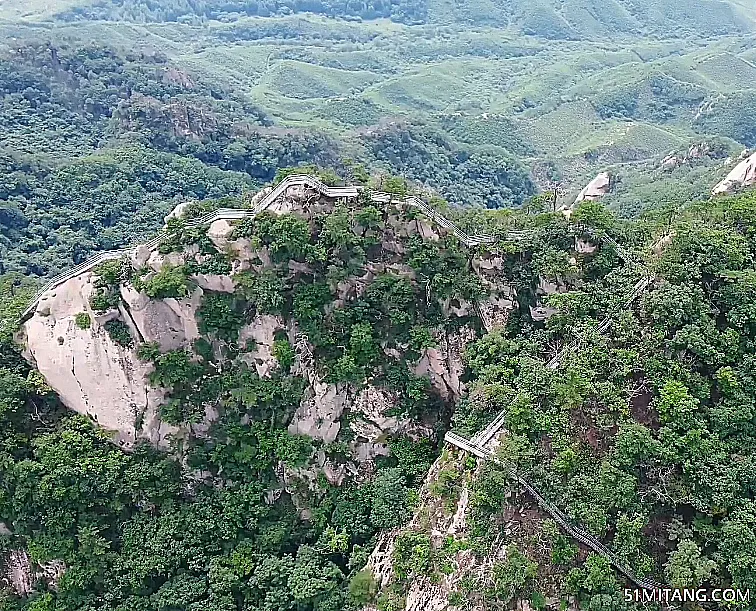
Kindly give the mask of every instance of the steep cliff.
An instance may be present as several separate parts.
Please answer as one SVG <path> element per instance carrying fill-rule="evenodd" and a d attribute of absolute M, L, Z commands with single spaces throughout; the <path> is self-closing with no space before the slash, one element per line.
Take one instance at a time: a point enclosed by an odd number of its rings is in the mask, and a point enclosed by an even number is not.
<path fill-rule="evenodd" d="M 586 273 L 601 278 L 619 262 L 616 252 L 560 215 L 541 216 L 531 229 L 491 215 L 491 234 L 471 238 L 434 213 L 407 203 L 393 204 L 364 193 L 358 197 L 329 197 L 317 188 L 283 189 L 265 210 L 254 216 L 234 211 L 208 224 L 193 223 L 191 206 L 168 217 L 166 237 L 72 277 L 44 294 L 18 334 L 26 355 L 69 409 L 89 417 L 136 461 L 144 460 L 146 441 L 178 463 L 183 483 L 175 490 L 222 496 L 224 490 L 239 490 L 238 502 L 258 494 L 260 504 L 249 511 L 284 515 L 292 524 L 292 540 L 307 540 L 325 558 L 336 557 L 342 581 L 364 575 L 390 594 L 396 587 L 394 550 L 408 521 L 412 530 L 434 524 L 430 531 L 467 537 L 465 492 L 457 509 L 450 505 L 453 495 L 437 491 L 449 481 L 447 453 L 427 472 L 438 454 L 440 437 L 452 425 L 472 430 L 488 421 L 496 408 L 476 387 L 474 373 L 483 354 L 498 355 L 492 340 L 522 328 L 541 339 L 566 327 L 557 307 L 585 282 Z M 457 591 L 466 567 L 479 572 L 491 564 L 461 553 L 459 566 L 442 582 L 400 580 L 409 609 L 438 608 Z M 26 567 L 24 584 L 40 579 L 42 569 L 23 562 L 22 537 L 36 537 L 29 518 L 18 529 L 7 564 Z M 81 558 L 61 546 L 43 555 L 74 572 Z M 276 557 L 286 558 L 293 544 L 261 527 L 260 545 L 276 547 L 269 537 L 282 541 Z M 151 507 L 140 498 L 129 506 L 137 519 Z M 134 542 L 117 535 L 114 554 Z M 84 426 L 74 418 L 72 437 L 79 440 Z M 143 494 L 126 479 L 127 496 Z M 480 468 L 456 456 L 472 474 Z M 293 576 L 286 586 L 302 596 Z M 56 454 L 49 466 L 57 469 L 62 459 Z M 358 572 L 367 564 L 377 577 Z M 109 466 L 114 456 L 91 463 Z M 79 449 L 69 460 L 83 464 Z M 445 545 L 434 533 L 433 546 Z M 239 528 L 255 528 L 254 519 Z"/>
<path fill-rule="evenodd" d="M 405 611 L 441 611 L 461 608 L 478 611 L 502 607 L 526 611 L 540 607 L 576 609 L 575 602 L 562 588 L 567 571 L 553 566 L 551 560 L 553 552 L 566 542 L 553 521 L 529 498 L 509 482 L 500 471 L 477 462 L 461 451 L 445 450 L 430 469 L 420 492 L 420 505 L 412 520 L 405 527 L 381 535 L 365 569 L 371 573 L 382 593 L 377 606 L 369 605 L 362 611 L 372 611 L 392 604 Z"/>
<path fill-rule="evenodd" d="M 73 277 L 42 296 L 33 315 L 24 323 L 20 338 L 27 356 L 71 410 L 90 416 L 126 448 L 143 438 L 165 449 L 178 440 L 206 434 L 220 414 L 216 402 L 205 397 L 176 415 L 176 402 L 192 402 L 186 395 L 177 400 L 169 382 L 160 382 L 159 357 L 145 358 L 139 347 L 154 347 L 161 356 L 186 353 L 206 379 L 218 371 L 241 367 L 260 379 L 296 378 L 299 392 L 286 426 L 291 435 L 304 435 L 325 444 L 348 440 L 355 465 L 388 452 L 386 437 L 401 434 L 430 438 L 438 421 L 449 417 L 451 407 L 465 395 L 463 354 L 466 346 L 486 331 L 505 326 L 510 313 L 520 308 L 517 291 L 497 247 L 467 250 L 450 232 L 405 206 L 388 205 L 379 211 L 370 201 L 339 202 L 299 185 L 282 194 L 258 219 L 216 221 L 207 226 L 187 231 L 183 208 L 166 217 L 170 235 L 161 245 L 137 248 L 131 257 Z M 550 291 L 537 289 L 525 297 L 535 308 Z M 347 310 L 356 312 L 345 330 L 341 319 Z M 344 346 L 322 333 L 342 332 Z M 367 329 L 361 349 L 354 330 Z"/>

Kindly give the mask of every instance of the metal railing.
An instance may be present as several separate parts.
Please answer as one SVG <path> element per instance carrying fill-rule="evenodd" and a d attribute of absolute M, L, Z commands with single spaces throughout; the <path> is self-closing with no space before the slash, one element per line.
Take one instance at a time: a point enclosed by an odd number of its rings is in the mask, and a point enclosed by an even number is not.
<path fill-rule="evenodd" d="M 504 425 L 506 418 L 506 410 L 502 410 L 491 423 L 475 435 L 472 439 L 475 443 L 484 446 L 499 432 Z M 552 359 L 547 362 L 546 366 L 550 369 L 554 370 L 558 368 L 566 357 L 576 351 L 580 345 L 580 339 L 576 338 L 563 348 Z M 639 297 L 654 279 L 650 276 L 646 276 L 638 281 L 623 302 L 622 307 L 627 308 Z M 601 335 L 608 330 L 612 323 L 611 315 L 607 315 L 594 330 Z"/>
<path fill-rule="evenodd" d="M 281 197 L 292 187 L 308 187 L 315 190 L 322 196 L 333 199 L 353 199 L 359 196 L 360 188 L 352 186 L 346 187 L 330 187 L 311 175 L 290 175 L 273 188 L 250 209 L 241 209 L 225 208 L 208 213 L 187 223 L 186 227 L 190 229 L 200 227 L 219 220 L 241 220 L 255 216 L 268 208 Z M 70 269 L 55 276 L 38 290 L 21 316 L 22 321 L 32 314 L 44 294 L 76 276 L 91 270 L 103 262 L 132 256 L 137 248 L 146 247 L 150 250 L 154 250 L 167 239 L 169 234 L 163 231 L 147 242 L 116 250 L 101 252 Z M 392 194 L 377 192 L 372 194 L 372 200 L 377 203 L 395 203 L 407 205 L 418 209 L 435 223 L 451 233 L 467 246 L 495 243 L 499 238 L 487 235 L 470 236 L 445 217 L 434 210 L 418 198 L 413 196 L 397 200 Z M 533 232 L 521 231 L 512 231 L 505 238 L 514 240 L 527 238 Z"/>
<path fill-rule="evenodd" d="M 622 304 L 622 308 L 628 308 L 645 290 L 653 280 L 652 276 L 646 276 L 637 282 Z M 575 351 L 580 344 L 580 339 L 575 339 L 569 345 L 564 348 L 547 363 L 547 367 L 551 369 L 557 369 L 566 356 Z M 611 326 L 612 320 L 611 316 L 607 315 L 596 328 L 595 331 L 600 334 L 604 333 Z"/>
<path fill-rule="evenodd" d="M 573 525 L 566 514 L 547 500 L 528 482 L 522 478 L 513 466 L 505 463 L 493 455 L 485 446 L 499 433 L 506 423 L 507 410 L 501 410 L 492 422 L 468 440 L 452 432 L 445 434 L 445 441 L 477 456 L 484 459 L 492 459 L 498 464 L 506 468 L 509 474 L 536 499 L 537 503 L 569 534 L 609 560 L 615 568 L 640 587 L 652 589 L 660 589 L 666 587 L 651 580 L 639 578 L 608 548 L 596 538 L 577 526 Z M 602 232 L 599 237 L 612 245 L 626 264 L 642 268 L 645 274 L 634 286 L 623 302 L 621 307 L 628 308 L 641 295 L 653 280 L 653 276 L 643 264 L 638 262 L 628 250 L 620 246 L 613 238 Z M 546 364 L 549 369 L 557 369 L 565 357 L 577 350 L 580 344 L 580 339 L 576 338 L 565 347 Z M 607 315 L 595 329 L 600 335 L 608 330 L 612 322 L 611 315 Z"/>
<path fill-rule="evenodd" d="M 528 492 L 542 509 L 551 516 L 558 525 L 572 537 L 604 557 L 621 573 L 638 586 L 647 589 L 662 589 L 666 586 L 649 579 L 639 577 L 610 549 L 594 536 L 578 526 L 574 525 L 570 519 L 564 512 L 549 501 L 531 484 L 521 476 L 515 466 L 497 457 L 491 452 L 473 440 L 468 440 L 454 433 L 450 432 L 445 435 L 445 441 L 484 460 L 491 460 L 506 470 L 507 474 Z"/>

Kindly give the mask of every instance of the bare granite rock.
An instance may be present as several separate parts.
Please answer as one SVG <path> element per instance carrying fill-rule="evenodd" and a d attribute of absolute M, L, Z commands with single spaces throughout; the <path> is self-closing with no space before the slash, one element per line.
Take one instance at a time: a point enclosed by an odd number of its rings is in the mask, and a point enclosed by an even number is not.
<path fill-rule="evenodd" d="M 131 262 L 133 267 L 137 269 L 145 267 L 152 254 L 152 252 L 148 246 L 144 245 L 138 245 L 134 250 L 131 257 Z"/>
<path fill-rule="evenodd" d="M 393 555 L 399 535 L 404 532 L 421 532 L 427 534 L 434 549 L 440 550 L 450 538 L 465 540 L 469 534 L 467 518 L 469 514 L 471 496 L 469 487 L 470 477 L 460 477 L 458 495 L 450 505 L 448 496 L 439 494 L 434 488 L 442 472 L 463 474 L 467 455 L 461 452 L 444 451 L 431 467 L 419 492 L 420 501 L 411 522 L 404 527 L 380 534 L 376 545 L 364 568 L 371 573 L 378 586 L 384 590 L 394 584 L 396 579 Z M 458 608 L 449 603 L 451 593 L 459 591 L 459 587 L 466 578 L 490 575 L 495 564 L 507 557 L 509 542 L 507 536 L 496 539 L 487 555 L 479 556 L 471 549 L 461 548 L 444 558 L 451 570 L 435 575 L 433 579 L 421 574 L 412 575 L 403 584 L 406 588 L 406 596 L 402 611 L 445 611 Z M 483 597 L 476 597 L 466 601 L 465 609 L 472 611 L 488 611 Z M 528 602 L 516 600 L 514 608 L 523 611 L 529 610 Z M 374 607 L 366 606 L 361 611 L 374 611 Z M 477 471 L 478 475 L 483 464 L 478 464 Z M 506 533 L 507 524 L 502 527 Z"/>
<path fill-rule="evenodd" d="M 756 152 L 739 162 L 732 171 L 728 174 L 726 178 L 716 185 L 712 190 L 712 195 L 716 196 L 729 194 L 746 187 L 753 186 L 756 182 Z"/>
<path fill-rule="evenodd" d="M 443 399 L 451 401 L 459 400 L 464 393 L 464 386 L 460 379 L 464 369 L 462 357 L 465 347 L 476 338 L 475 330 L 466 324 L 455 332 L 438 338 L 437 346 L 425 349 L 420 359 L 414 369 L 414 374 L 421 377 L 426 376 L 430 379 L 431 384 Z"/>
<path fill-rule="evenodd" d="M 513 288 L 509 287 L 512 290 L 508 293 L 500 292 L 498 295 L 494 294 L 485 299 L 480 301 L 478 305 L 478 311 L 483 325 L 487 332 L 503 328 L 506 324 L 512 311 L 516 309 L 515 292 Z"/>
<path fill-rule="evenodd" d="M 163 267 L 167 266 L 174 267 L 182 265 L 186 262 L 187 258 L 193 254 L 197 250 L 196 247 L 185 253 L 171 253 L 163 254 L 157 251 L 152 251 L 147 260 L 146 265 L 155 272 L 161 271 Z"/>
<path fill-rule="evenodd" d="M 163 351 L 178 349 L 189 345 L 200 336 L 196 318 L 196 313 L 201 304 L 203 292 L 201 288 L 197 287 L 190 297 L 179 300 L 172 298 L 157 300 L 138 292 L 129 285 L 122 285 L 121 290 L 121 295 L 126 305 L 130 317 L 143 340 L 149 342 L 157 342 Z"/>
<path fill-rule="evenodd" d="M 534 322 L 544 322 L 552 316 L 557 313 L 556 309 L 548 306 L 542 305 L 537 306 L 532 306 L 529 308 L 531 317 Z"/>
<path fill-rule="evenodd" d="M 174 218 L 178 219 L 183 217 L 189 207 L 193 202 L 188 201 L 186 202 L 182 202 L 176 205 L 172 211 L 164 218 L 165 223 L 168 223 L 169 220 Z"/>
<path fill-rule="evenodd" d="M 233 225 L 225 220 L 217 220 L 210 224 L 207 233 L 208 236 L 215 246 L 221 251 L 226 251 L 230 243 L 230 239 L 233 233 Z"/>
<path fill-rule="evenodd" d="M 338 385 L 315 381 L 309 389 L 307 393 L 288 428 L 290 433 L 304 435 L 330 443 L 335 441 L 341 426 L 340 419 L 347 405 L 347 390 L 345 385 Z"/>
<path fill-rule="evenodd" d="M 191 276 L 191 278 L 200 288 L 204 290 L 217 292 L 232 293 L 235 291 L 236 285 L 234 279 L 230 275 L 208 274 L 196 274 Z"/>
<path fill-rule="evenodd" d="M 575 238 L 575 249 L 576 253 L 581 254 L 591 254 L 595 252 L 598 248 L 598 246 L 589 241 L 578 238 Z"/>
<path fill-rule="evenodd" d="M 44 582 L 51 590 L 55 591 L 59 581 L 66 569 L 65 565 L 60 559 L 41 564 L 34 562 L 26 550 L 16 549 L 0 555 L 0 591 L 6 587 L 18 596 L 25 597 L 33 593 L 35 584 L 39 581 Z"/>
<path fill-rule="evenodd" d="M 416 224 L 416 231 L 423 239 L 431 241 L 439 241 L 441 237 L 435 225 L 423 219 L 417 219 L 413 222 Z"/>
<path fill-rule="evenodd" d="M 267 314 L 258 314 L 251 323 L 246 325 L 240 330 L 239 343 L 243 345 L 251 341 L 254 345 L 254 349 L 240 357 L 262 377 L 269 377 L 274 370 L 278 369 L 279 365 L 278 361 L 273 354 L 273 347 L 276 333 L 285 329 L 284 321 L 280 317 Z"/>
<path fill-rule="evenodd" d="M 146 437 L 158 446 L 173 429 L 157 421 L 157 410 L 163 399 L 162 391 L 149 388 L 147 378 L 152 366 L 139 360 L 133 350 L 125 349 L 114 342 L 102 326 L 103 320 L 113 316 L 96 317 L 89 307 L 89 298 L 93 289 L 91 272 L 69 279 L 45 297 L 44 307 L 24 323 L 22 331 L 26 358 L 37 367 L 48 383 L 59 395 L 65 405 L 76 412 L 90 416 L 104 428 L 114 432 L 117 441 L 124 446 L 131 446 L 137 438 Z M 82 312 L 90 313 L 92 324 L 89 329 L 81 329 L 76 325 L 75 315 Z M 143 425 L 137 430 L 137 424 L 141 420 Z"/>
<path fill-rule="evenodd" d="M 606 172 L 602 172 L 596 176 L 593 180 L 588 183 L 578 195 L 573 203 L 573 207 L 578 204 L 584 201 L 590 201 L 599 199 L 609 193 L 611 188 L 611 179 L 610 174 Z"/>
<path fill-rule="evenodd" d="M 389 411 L 396 407 L 398 399 L 395 394 L 385 389 L 369 385 L 358 393 L 353 402 L 352 407 L 353 411 L 360 416 L 359 420 L 353 421 L 350 425 L 356 433 L 370 441 L 374 441 L 389 432 L 397 432 L 400 422 L 397 417 L 388 415 Z M 374 425 L 373 432 L 367 434 L 363 431 L 358 431 L 361 422 L 367 421 Z"/>

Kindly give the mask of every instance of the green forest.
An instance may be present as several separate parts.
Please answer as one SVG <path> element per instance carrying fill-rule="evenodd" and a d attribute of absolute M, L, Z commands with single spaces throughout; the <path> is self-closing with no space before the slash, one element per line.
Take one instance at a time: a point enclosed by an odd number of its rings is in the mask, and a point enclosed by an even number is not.
<path fill-rule="evenodd" d="M 442 470 L 430 487 L 449 503 L 464 479 L 471 487 L 469 534 L 435 549 L 417 521 L 401 534 L 393 555 L 397 584 L 383 593 L 363 568 L 380 532 L 407 525 L 419 503 L 418 489 L 441 448 L 433 437 L 420 443 L 400 434 L 387 440 L 391 453 L 368 481 L 334 486 L 325 481 L 266 502 L 266 492 L 278 485 L 277 465 L 304 466 L 319 448 L 337 462 L 349 458 L 349 435 L 327 444 L 286 432 L 308 381 L 292 369 L 296 352 L 284 334 L 273 345 L 279 367 L 270 378 L 243 367 L 226 368 L 248 349 L 237 341 L 241 327 L 257 316 L 274 314 L 297 323 L 307 337 L 324 380 L 358 389 L 370 385 L 394 392 L 396 415 L 471 435 L 503 408 L 507 434 L 497 451 L 575 520 L 604 541 L 637 571 L 677 587 L 754 586 L 754 388 L 750 385 L 754 322 L 752 286 L 756 200 L 747 195 L 710 204 L 698 204 L 667 214 L 623 222 L 600 204 L 584 204 L 568 223 L 560 213 L 486 215 L 487 229 L 502 232 L 498 243 L 470 250 L 450 236 L 439 242 L 402 238 L 413 280 L 390 272 L 376 276 L 363 294 L 342 309 L 331 310 L 335 284 L 380 261 L 392 260 L 379 236 L 397 219 L 409 225 L 416 213 L 361 204 L 310 217 L 265 214 L 236 224 L 232 237 L 258 244 L 272 261 L 262 273 L 238 272 L 234 294 L 206 292 L 197 314 L 203 334 L 191 347 L 166 352 L 131 336 L 126 325 L 104 327 L 111 337 L 153 365 L 150 382 L 169 393 L 160 417 L 172 424 L 199 422 L 208 403 L 221 411 L 209 434 L 166 454 L 143 444 L 126 454 L 85 418 L 68 414 L 42 377 L 21 359 L 7 326 L 3 336 L 3 471 L 0 516 L 14 531 L 1 540 L 7 550 L 22 540 L 35 560 L 64 562 L 66 569 L 52 591 L 43 584 L 28 600 L 4 599 L 6 609 L 356 609 L 373 600 L 380 609 L 398 609 L 408 580 L 442 571 L 459 549 L 485 556 L 498 533 L 491 529 L 515 486 L 493 465 Z M 516 538 L 511 556 L 496 578 L 492 589 L 468 578 L 456 594 L 498 606 L 520 597 L 572 596 L 590 609 L 624 609 L 621 580 L 599 556 L 587 556 L 545 521 L 551 556 L 537 558 Z M 470 265 L 475 256 L 502 255 L 504 279 L 516 288 L 519 301 L 504 327 L 482 335 L 463 352 L 469 395 L 455 408 L 408 366 L 437 341 L 439 329 L 452 330 L 475 316 L 450 316 L 439 304 L 481 299 L 487 290 Z M 121 298 L 117 286 L 127 282 L 154 299 L 179 298 L 191 290 L 196 265 L 191 258 L 180 267 L 165 267 L 157 274 L 116 261 L 97 268 L 93 312 L 110 311 Z M 567 261 L 575 239 L 589 239 L 598 232 L 609 232 L 655 273 L 652 285 L 630 310 L 619 307 L 641 269 L 625 265 L 611 245 Z M 160 251 L 166 256 L 199 244 L 205 271 L 228 271 L 228 258 L 204 238 L 177 222 Z M 549 299 L 558 312 L 544 323 L 534 320 L 529 305 L 542 277 L 562 278 L 571 289 Z M 581 348 L 556 372 L 544 366 L 549 354 L 577 333 Z M 17 313 L 30 292 L 5 276 L 4 316 Z M 660 256 L 649 253 L 647 246 L 661 228 L 676 236 Z M 533 230 L 528 241 L 513 243 L 505 237 L 512 226 Z M 613 320 L 603 336 L 592 329 L 605 314 Z M 398 359 L 385 358 L 392 345 L 403 350 Z M 89 333 L 89 314 L 75 323 Z"/>
<path fill-rule="evenodd" d="M 673 588 L 756 588 L 756 194 L 745 187 L 712 199 L 711 190 L 756 144 L 756 10 L 745 0 L 502 0 L 262 1 L 6 0 L 0 4 L 0 611 L 565 611 L 657 611 L 663 605 L 627 602 L 623 592 L 643 578 Z M 99 264 L 57 285 L 24 314 L 42 284 L 100 253 L 141 244 L 162 233 L 159 245 Z M 297 183 L 259 215 L 250 213 L 269 189 L 303 174 L 332 187 L 357 186 L 359 196 L 331 199 L 309 183 Z M 496 420 L 503 424 L 480 459 L 444 440 L 448 432 L 469 440 Z M 547 503 L 600 543 L 605 553 L 571 536 L 543 505 Z M 609 176 L 608 192 L 597 200 L 574 198 L 601 171 Z M 199 216 L 224 208 L 237 211 L 229 219 L 198 225 Z M 756 609 L 754 598 L 726 608 Z M 683 609 L 723 609 L 707 602 Z M 410 195 L 434 211 L 403 201 Z"/>

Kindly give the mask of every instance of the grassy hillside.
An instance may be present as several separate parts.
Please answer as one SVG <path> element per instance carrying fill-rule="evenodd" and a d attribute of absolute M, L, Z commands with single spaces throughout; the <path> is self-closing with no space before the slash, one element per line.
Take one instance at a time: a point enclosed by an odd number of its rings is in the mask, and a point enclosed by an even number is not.
<path fill-rule="evenodd" d="M 43 19 L 53 17 L 68 21 L 87 19 L 145 22 L 178 22 L 189 23 L 212 19 L 227 21 L 246 15 L 263 17 L 308 12 L 334 17 L 347 17 L 355 20 L 389 18 L 393 21 L 415 25 L 425 23 L 452 25 L 464 24 L 514 29 L 523 34 L 555 39 L 598 39 L 626 36 L 680 37 L 692 34 L 707 37 L 726 34 L 751 32 L 754 28 L 754 9 L 739 0 L 594 0 L 479 0 L 461 3 L 444 0 L 389 0 L 368 4 L 354 4 L 338 0 L 307 2 L 303 0 L 277 0 L 270 2 L 251 0 L 224 2 L 217 0 L 166 0 L 158 4 L 137 0 L 118 2 L 114 0 L 76 0 L 57 3 L 42 2 L 22 3 L 18 0 L 4 0 L 3 11 L 10 16 Z"/>
<path fill-rule="evenodd" d="M 618 161 L 636 161 L 663 153 L 679 142 L 721 133 L 749 145 L 752 137 L 738 122 L 746 122 L 753 94 L 753 66 L 747 47 L 739 37 L 722 37 L 703 50 L 686 41 L 617 43 L 569 42 L 556 46 L 503 29 L 485 28 L 468 32 L 419 26 L 409 28 L 386 21 L 354 24 L 310 16 L 239 19 L 231 25 L 211 21 L 203 27 L 178 24 L 131 25 L 101 22 L 72 26 L 5 27 L 5 32 L 44 38 L 59 36 L 104 39 L 132 48 L 161 49 L 179 67 L 209 83 L 246 95 L 278 124 L 303 127 L 318 126 L 347 137 L 354 128 L 376 123 L 384 116 L 444 124 L 451 115 L 466 125 L 490 121 L 490 114 L 501 115 L 513 129 L 502 141 L 491 142 L 492 136 L 472 137 L 472 142 L 501 145 L 516 154 L 529 149 L 534 157 L 555 159 L 565 166 L 567 177 L 580 181 L 585 177 L 571 174 L 576 157 L 616 146 Z M 617 122 L 627 122 L 631 132 L 641 133 L 641 143 L 617 143 Z M 471 142 L 469 135 L 454 131 L 460 142 Z M 701 106 L 707 112 L 696 116 Z"/>
<path fill-rule="evenodd" d="M 616 1 L 611 2 L 492 0 L 461 4 L 442 1 L 375 4 L 369 15 L 336 3 L 303 5 L 296 2 L 219 4 L 211 2 L 144 4 L 103 2 L 17 5 L 14 0 L 4 0 L 0 7 L 0 53 L 8 62 L 2 105 L 3 147 L 11 153 L 74 157 L 106 147 L 137 143 L 229 170 L 245 171 L 254 180 L 271 180 L 277 165 L 313 162 L 335 167 L 350 159 L 418 181 L 460 205 L 516 206 L 548 176 L 574 193 L 598 171 L 609 169 L 626 177 L 625 185 L 644 182 L 669 153 L 721 137 L 728 138 L 728 153 L 756 143 L 751 116 L 756 105 L 754 10 L 739 2 Z M 100 78 L 109 66 L 81 60 L 64 79 L 50 62 L 17 50 L 27 44 L 60 47 L 60 53 L 87 55 L 90 42 L 106 43 L 94 54 L 114 56 L 126 79 Z M 491 197 L 470 185 L 487 173 L 462 167 L 482 158 L 515 172 Z M 116 87 L 93 115 L 74 90 L 83 69 L 94 73 L 105 87 Z M 19 80 L 48 63 L 32 78 L 31 89 L 67 90 L 52 107 L 29 101 Z M 170 89 L 162 83 L 144 86 L 144 65 L 179 76 Z M 528 170 L 535 184 L 511 189 Z M 181 113 L 190 124 L 178 129 Z M 449 181 L 462 181 L 462 190 L 453 188 Z"/>

